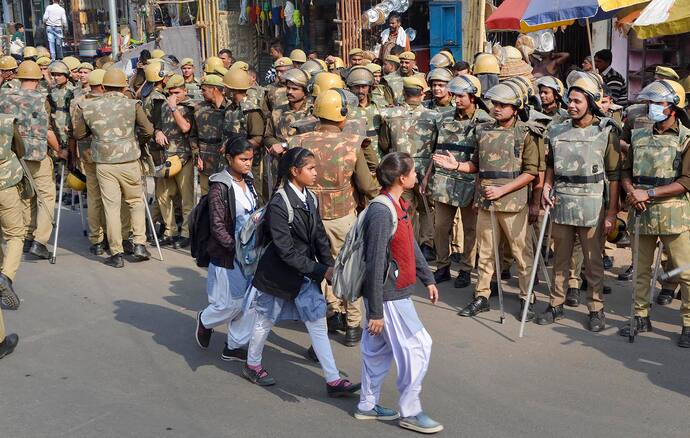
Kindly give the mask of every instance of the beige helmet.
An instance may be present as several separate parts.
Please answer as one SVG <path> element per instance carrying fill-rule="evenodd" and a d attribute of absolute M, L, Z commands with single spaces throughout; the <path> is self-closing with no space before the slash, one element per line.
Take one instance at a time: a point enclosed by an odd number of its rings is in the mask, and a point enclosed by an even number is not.
<path fill-rule="evenodd" d="M 26 46 L 23 50 L 22 55 L 24 59 L 35 58 L 38 56 L 36 48 L 32 46 Z"/>
<path fill-rule="evenodd" d="M 110 67 L 105 73 L 102 82 L 103 86 L 117 88 L 122 88 L 127 86 L 127 79 L 126 75 L 124 71 L 120 69 L 115 67 Z"/>
<path fill-rule="evenodd" d="M 484 74 L 500 74 L 500 67 L 497 58 L 492 54 L 486 53 L 482 53 L 477 55 L 472 69 L 473 75 Z"/>
<path fill-rule="evenodd" d="M 60 61 L 55 61 L 50 65 L 49 70 L 51 74 L 62 74 L 67 76 L 70 74 L 70 70 L 66 64 L 64 62 Z"/>
<path fill-rule="evenodd" d="M 240 69 L 235 69 L 233 70 L 229 70 L 223 77 L 223 82 L 226 87 L 233 90 L 246 90 L 251 88 L 251 81 L 248 73 Z"/>
<path fill-rule="evenodd" d="M 403 89 L 413 89 L 418 88 L 425 92 L 429 90 L 429 87 L 427 83 L 423 78 L 416 76 L 412 76 L 408 77 L 403 77 Z"/>
<path fill-rule="evenodd" d="M 182 161 L 178 155 L 172 155 L 167 158 L 165 162 L 159 166 L 156 166 L 155 171 L 155 176 L 157 177 L 168 178 L 173 177 L 181 171 L 182 167 Z"/>
<path fill-rule="evenodd" d="M 390 62 L 396 64 L 398 67 L 400 64 L 401 60 L 402 59 L 395 55 L 386 55 L 384 59 L 384 61 Z"/>
<path fill-rule="evenodd" d="M 323 92 L 316 98 L 313 110 L 313 116 L 336 122 L 342 121 L 346 119 L 348 112 L 348 102 L 344 90 L 335 88 L 337 89 L 330 89 Z"/>
<path fill-rule="evenodd" d="M 328 66 L 326 62 L 324 60 L 316 58 L 315 61 L 320 64 L 320 65 L 324 72 L 328 70 Z"/>
<path fill-rule="evenodd" d="M 452 68 L 455 62 L 451 54 L 445 51 L 441 51 L 432 57 L 429 63 L 432 69 L 443 68 Z"/>
<path fill-rule="evenodd" d="M 36 49 L 37 55 L 35 56 L 40 57 L 45 57 L 49 58 L 51 57 L 49 49 L 44 46 L 37 46 Z"/>
<path fill-rule="evenodd" d="M 283 67 L 291 67 L 294 65 L 293 64 L 292 60 L 288 57 L 281 57 L 276 60 L 273 65 L 274 68 Z"/>
<path fill-rule="evenodd" d="M 521 89 L 514 83 L 505 81 L 507 82 L 502 82 L 494 86 L 487 91 L 484 98 L 493 102 L 498 102 L 515 106 L 516 108 L 521 109 L 524 107 L 524 98 Z"/>
<path fill-rule="evenodd" d="M 538 88 L 543 86 L 544 87 L 551 88 L 555 93 L 558 97 L 563 98 L 565 90 L 565 88 L 561 80 L 555 77 L 551 76 L 544 76 L 536 79 L 536 85 Z"/>
<path fill-rule="evenodd" d="M 342 58 L 338 57 L 333 57 L 331 62 L 328 66 L 328 70 L 331 71 L 339 69 L 345 68 L 345 64 Z"/>
<path fill-rule="evenodd" d="M 155 50 L 151 51 L 151 58 L 154 59 L 160 59 L 162 58 L 166 55 L 164 51 L 160 49 L 153 49 Z"/>
<path fill-rule="evenodd" d="M 102 69 L 94 69 L 88 76 L 88 82 L 90 86 L 98 86 L 103 85 L 103 81 L 106 71 Z"/>
<path fill-rule="evenodd" d="M 13 70 L 17 69 L 18 67 L 17 61 L 14 57 L 7 55 L 8 56 L 4 56 L 0 57 L 0 70 L 4 71 Z"/>
<path fill-rule="evenodd" d="M 238 69 L 242 70 L 247 71 L 249 70 L 249 66 L 246 62 L 242 61 L 235 61 L 237 62 L 233 63 L 229 70 Z"/>
<path fill-rule="evenodd" d="M 352 68 L 347 76 L 346 81 L 347 86 L 367 85 L 369 86 L 373 85 L 374 81 L 374 76 L 372 72 L 364 66 L 360 66 Z"/>
<path fill-rule="evenodd" d="M 283 79 L 287 82 L 289 82 L 302 87 L 306 89 L 310 81 L 311 77 L 308 72 L 297 68 L 294 68 L 289 70 L 283 74 Z"/>
<path fill-rule="evenodd" d="M 154 62 L 146 65 L 144 68 L 145 77 L 146 81 L 153 83 L 160 82 L 165 78 L 166 74 L 163 62 Z"/>
<path fill-rule="evenodd" d="M 204 64 L 204 70 L 203 68 L 204 73 L 215 73 L 218 68 L 224 68 L 223 60 L 218 57 L 214 56 L 209 56 L 206 60 Z"/>
<path fill-rule="evenodd" d="M 79 68 L 81 64 L 81 62 L 78 58 L 71 56 L 67 56 L 62 59 L 62 61 L 69 69 L 71 71 Z"/>
<path fill-rule="evenodd" d="M 685 90 L 681 84 L 675 81 L 664 79 L 662 80 L 657 80 L 644 87 L 637 96 L 638 101 L 663 102 L 669 103 L 679 108 L 685 108 L 686 102 Z"/>
<path fill-rule="evenodd" d="M 306 54 L 303 50 L 299 49 L 295 49 L 290 52 L 289 58 L 294 62 L 303 63 L 307 62 L 307 58 Z"/>
<path fill-rule="evenodd" d="M 322 72 L 317 75 L 314 79 L 312 90 L 312 96 L 317 97 L 324 92 L 328 90 L 336 88 L 339 89 L 343 89 L 345 85 L 340 75 L 333 73 L 326 72 Z"/>
<path fill-rule="evenodd" d="M 20 79 L 31 80 L 39 80 L 43 78 L 43 75 L 39 66 L 33 61 L 29 60 L 25 60 L 19 64 L 17 71 L 16 78 L 22 80 Z"/>
<path fill-rule="evenodd" d="M 183 58 L 180 62 L 180 67 L 189 66 L 194 66 L 194 60 L 191 58 Z"/>
<path fill-rule="evenodd" d="M 80 192 L 86 189 L 86 178 L 84 174 L 79 171 L 70 171 L 67 176 L 65 181 L 68 187 L 75 191 Z"/>
<path fill-rule="evenodd" d="M 304 63 L 301 67 L 301 69 L 308 73 L 313 77 L 318 73 L 325 71 L 322 66 L 321 64 L 314 60 L 308 60 L 308 61 Z"/>
<path fill-rule="evenodd" d="M 453 79 L 453 74 L 446 68 L 438 67 L 430 71 L 427 76 L 426 79 L 428 83 L 432 83 L 433 81 L 448 82 Z"/>
<path fill-rule="evenodd" d="M 86 62 L 82 62 L 79 66 L 79 70 L 88 70 L 92 71 L 94 70 L 94 66 L 90 63 Z"/>
<path fill-rule="evenodd" d="M 512 46 L 503 46 L 502 51 L 503 59 L 504 63 L 510 60 L 523 60 L 523 56 L 521 52 L 516 48 Z"/>
<path fill-rule="evenodd" d="M 594 115 L 605 116 L 600 107 L 603 96 L 603 90 L 600 84 L 594 76 L 588 75 L 587 76 L 583 76 L 573 82 L 568 89 L 568 95 L 571 90 L 577 90 L 585 94 L 590 101 L 590 109 Z"/>
<path fill-rule="evenodd" d="M 42 67 L 46 67 L 50 65 L 52 61 L 51 61 L 50 57 L 41 56 L 35 61 L 38 65 Z"/>
<path fill-rule="evenodd" d="M 450 93 L 455 95 L 460 94 L 468 94 L 477 96 L 481 96 L 481 84 L 478 78 L 472 75 L 467 74 L 463 74 L 453 78 L 450 82 L 448 82 L 447 88 Z"/>
<path fill-rule="evenodd" d="M 527 97 L 531 97 L 537 94 L 531 81 L 522 76 L 514 76 L 505 80 L 513 82 L 517 84 L 522 88 L 523 92 Z"/>
<path fill-rule="evenodd" d="M 183 77 L 178 74 L 174 74 L 169 77 L 169 78 L 165 86 L 165 90 L 168 91 L 174 88 L 178 88 L 186 86 L 185 85 L 185 81 Z"/>
<path fill-rule="evenodd" d="M 208 74 L 201 79 L 201 85 L 204 86 L 204 85 L 217 87 L 222 88 L 225 86 L 223 80 L 223 78 L 217 75 L 213 74 Z"/>
<path fill-rule="evenodd" d="M 378 73 L 382 73 L 382 67 L 379 65 L 375 63 L 370 63 L 365 66 L 368 70 L 372 72 L 372 74 Z"/>

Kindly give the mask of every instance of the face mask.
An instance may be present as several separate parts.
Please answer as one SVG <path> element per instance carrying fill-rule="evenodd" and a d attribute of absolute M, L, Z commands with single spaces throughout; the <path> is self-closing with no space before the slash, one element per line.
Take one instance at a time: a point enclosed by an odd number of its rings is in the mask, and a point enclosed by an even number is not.
<path fill-rule="evenodd" d="M 649 104 L 648 115 L 649 119 L 655 122 L 661 122 L 667 119 L 669 117 L 663 113 L 665 108 L 663 105 L 655 104 Z"/>

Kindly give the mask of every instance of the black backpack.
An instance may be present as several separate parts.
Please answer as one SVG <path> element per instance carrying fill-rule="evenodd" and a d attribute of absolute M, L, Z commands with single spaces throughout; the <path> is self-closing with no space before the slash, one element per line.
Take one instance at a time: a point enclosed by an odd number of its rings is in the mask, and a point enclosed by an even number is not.
<path fill-rule="evenodd" d="M 191 255 L 196 261 L 197 267 L 208 267 L 210 262 L 210 256 L 208 252 L 208 244 L 210 237 L 210 218 L 208 194 L 202 196 L 197 204 L 190 213 L 189 218 L 189 229 L 190 237 Z M 230 201 L 229 199 L 229 189 L 224 183 L 220 183 L 222 187 L 224 202 L 228 205 Z"/>

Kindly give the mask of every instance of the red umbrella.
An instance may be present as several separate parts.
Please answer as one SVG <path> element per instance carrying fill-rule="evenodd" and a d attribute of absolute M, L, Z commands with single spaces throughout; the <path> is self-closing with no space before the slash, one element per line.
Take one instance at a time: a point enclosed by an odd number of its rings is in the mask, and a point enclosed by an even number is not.
<path fill-rule="evenodd" d="M 532 0 L 505 0 L 491 15 L 486 22 L 486 28 L 488 31 L 509 30 L 520 31 L 524 33 L 538 30 L 558 27 L 564 25 L 571 25 L 575 20 L 569 20 L 533 25 L 528 25 L 523 19 L 526 11 Z"/>

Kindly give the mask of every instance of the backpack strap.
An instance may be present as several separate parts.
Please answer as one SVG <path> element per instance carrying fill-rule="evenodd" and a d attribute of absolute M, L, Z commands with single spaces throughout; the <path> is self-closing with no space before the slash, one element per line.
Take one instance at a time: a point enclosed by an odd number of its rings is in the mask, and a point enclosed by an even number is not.
<path fill-rule="evenodd" d="M 398 215 L 395 206 L 391 200 L 387 196 L 383 195 L 378 195 L 369 202 L 374 203 L 382 204 L 388 207 L 390 211 L 393 224 L 390 239 L 392 239 L 395 234 L 397 230 L 398 220 Z"/>
<path fill-rule="evenodd" d="M 287 194 L 284 188 L 282 187 L 275 192 L 280 195 L 286 205 L 288 216 L 288 224 L 292 224 L 294 217 L 294 211 Z"/>

